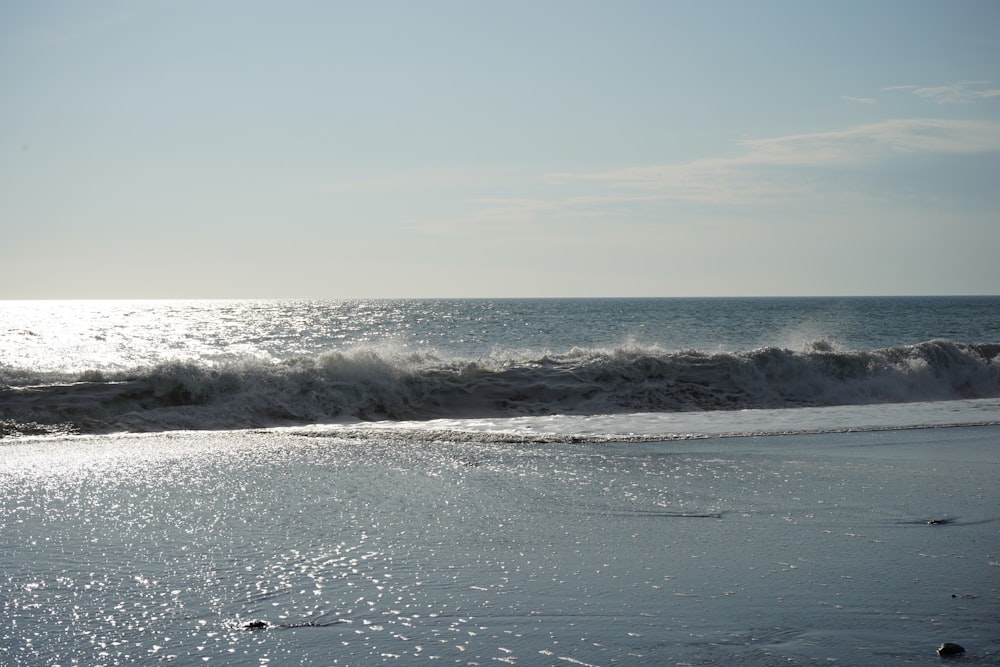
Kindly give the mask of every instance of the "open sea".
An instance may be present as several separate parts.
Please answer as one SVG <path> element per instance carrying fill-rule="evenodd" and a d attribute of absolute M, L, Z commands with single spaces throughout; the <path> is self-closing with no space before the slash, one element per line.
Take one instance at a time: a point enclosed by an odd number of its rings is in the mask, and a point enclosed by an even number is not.
<path fill-rule="evenodd" d="M 963 664 L 998 664 L 1000 639 L 1000 297 L 539 299 L 288 301 L 5 301 L 0 310 L 0 665 L 333 665 L 408 664 L 633 665 L 939 664 L 935 646 L 950 640 L 965 646 Z"/>

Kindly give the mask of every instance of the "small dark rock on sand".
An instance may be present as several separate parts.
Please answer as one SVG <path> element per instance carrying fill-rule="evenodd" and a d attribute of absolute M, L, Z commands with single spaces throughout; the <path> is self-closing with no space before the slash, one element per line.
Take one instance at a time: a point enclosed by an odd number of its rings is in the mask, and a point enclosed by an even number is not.
<path fill-rule="evenodd" d="M 938 655 L 942 657 L 953 657 L 965 653 L 965 649 L 960 645 L 951 642 L 947 642 L 940 645 L 937 649 Z"/>

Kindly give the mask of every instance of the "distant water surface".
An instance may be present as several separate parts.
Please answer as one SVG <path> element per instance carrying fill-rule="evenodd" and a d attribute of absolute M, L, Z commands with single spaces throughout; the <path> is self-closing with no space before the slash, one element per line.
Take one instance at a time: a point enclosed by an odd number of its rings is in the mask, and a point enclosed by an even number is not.
<path fill-rule="evenodd" d="M 0 316 L 6 325 L 0 335 L 0 362 L 7 367 L 71 371 L 96 367 L 122 369 L 169 359 L 214 360 L 251 355 L 265 355 L 280 359 L 344 349 L 364 344 L 439 351 L 442 355 L 475 358 L 500 350 L 564 352 L 574 347 L 611 348 L 632 342 L 668 350 L 732 351 L 774 346 L 799 349 L 815 341 L 825 341 L 845 349 L 858 350 L 893 347 L 942 338 L 960 342 L 1000 342 L 1000 297 L 833 297 L 825 298 L 720 298 L 272 301 L 0 301 Z"/>

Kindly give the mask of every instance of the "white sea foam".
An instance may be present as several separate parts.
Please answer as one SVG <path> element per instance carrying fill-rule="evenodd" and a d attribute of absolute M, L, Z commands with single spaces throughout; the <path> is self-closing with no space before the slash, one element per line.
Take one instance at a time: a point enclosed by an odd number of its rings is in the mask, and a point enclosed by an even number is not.
<path fill-rule="evenodd" d="M 311 437 L 334 437 L 351 440 L 371 440 L 534 443 L 557 442 L 652 442 L 722 437 L 737 437 L 886 431 L 1000 424 L 1000 398 L 890 404 L 723 411 L 694 411 L 674 413 L 640 413 L 585 415 L 562 415 L 403 421 L 354 422 L 345 424 L 317 424 L 279 429 Z"/>
<path fill-rule="evenodd" d="M 0 302 L 0 316 L 9 327 L 0 330 L 0 433 L 240 428 L 352 421 L 410 420 L 693 413 L 974 399 L 1000 396 L 1000 339 L 995 314 L 1000 298 L 944 298 L 940 299 L 504 300 L 345 302 Z"/>
<path fill-rule="evenodd" d="M 826 406 L 888 404 L 1000 397 L 1000 344 L 966 345 L 937 340 L 916 345 L 873 351 L 839 351 L 824 349 L 802 352 L 773 348 L 733 353 L 672 352 L 637 346 L 606 349 L 575 348 L 564 354 L 474 359 L 444 358 L 433 352 L 400 352 L 365 346 L 280 362 L 255 357 L 210 364 L 170 362 L 145 371 L 83 374 L 80 381 L 0 389 L 0 418 L 10 423 L 73 424 L 90 431 L 252 427 L 354 420 L 410 420 L 644 413 L 670 415 Z"/>

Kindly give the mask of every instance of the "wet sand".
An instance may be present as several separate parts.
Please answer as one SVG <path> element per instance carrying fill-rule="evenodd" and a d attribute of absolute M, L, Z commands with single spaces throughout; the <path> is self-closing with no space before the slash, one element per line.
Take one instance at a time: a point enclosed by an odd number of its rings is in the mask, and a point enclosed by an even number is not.
<path fill-rule="evenodd" d="M 434 662 L 442 664 L 605 665 L 939 664 L 936 645 L 949 640 L 967 648 L 961 664 L 995 664 L 1000 657 L 1000 484 L 1000 427 L 964 427 L 865 433 L 718 439 L 658 443 L 513 445 L 452 442 L 349 442 L 277 431 L 140 435 L 8 440 L 0 443 L 0 592 L 6 622 L 0 630 L 0 663 L 13 665 L 90 664 L 362 665 Z"/>

